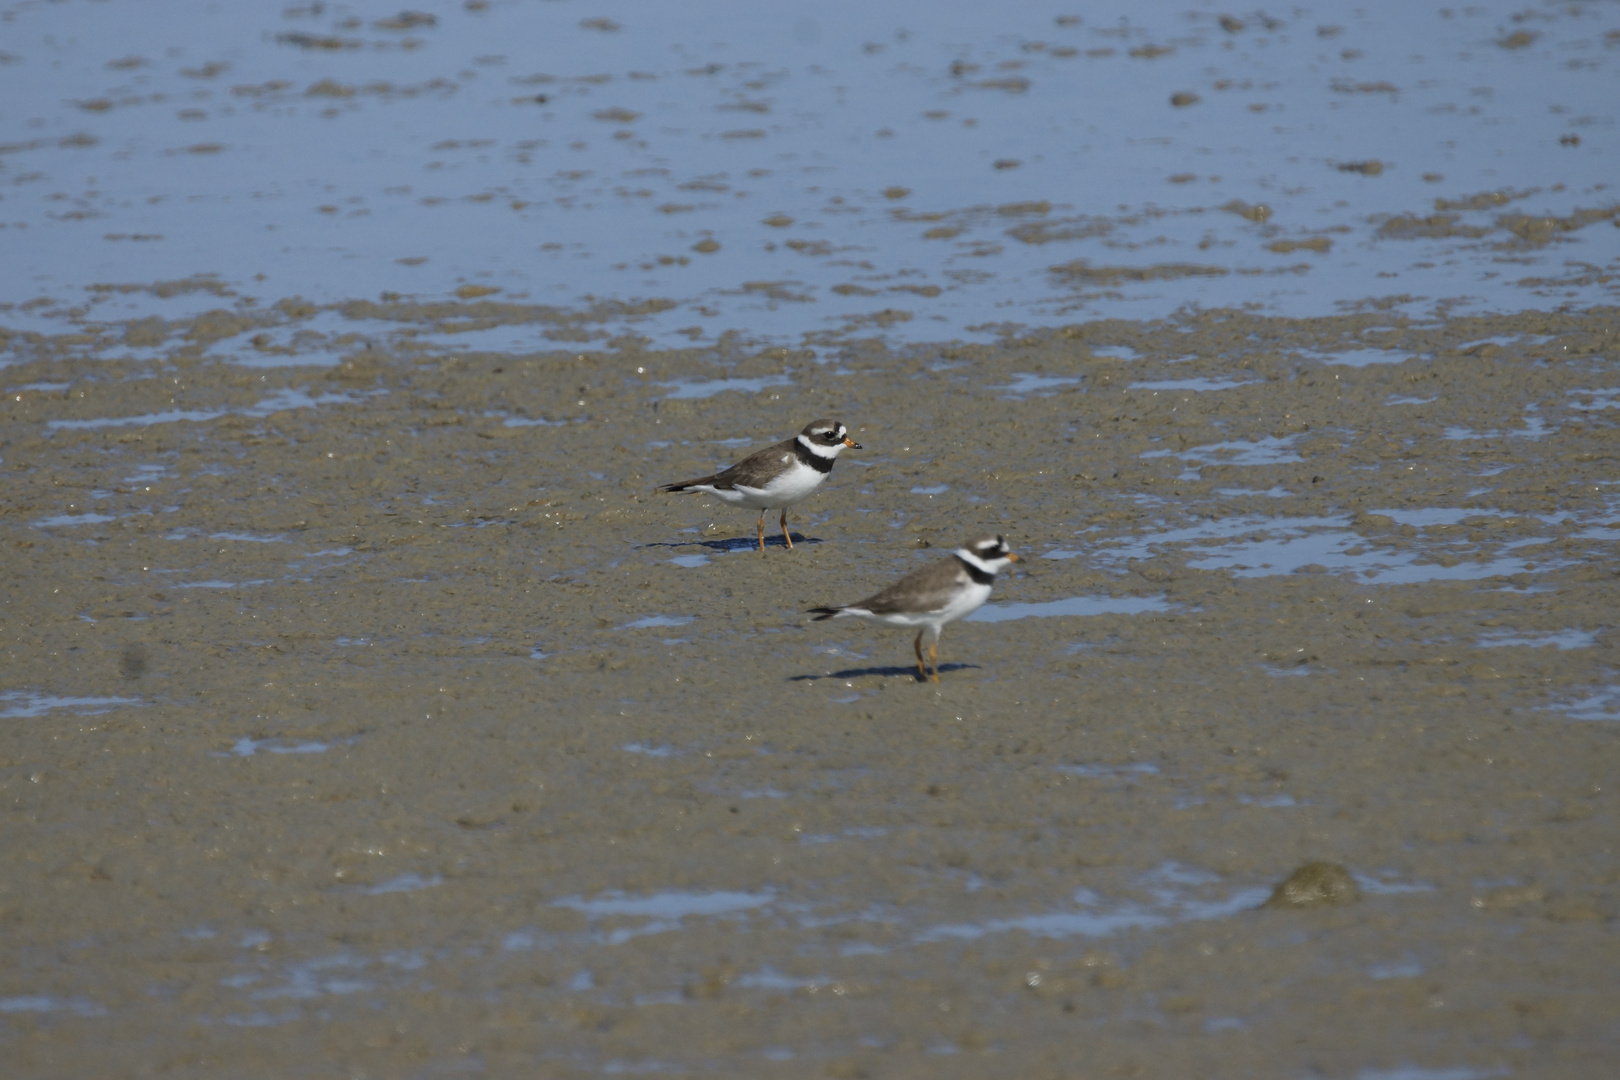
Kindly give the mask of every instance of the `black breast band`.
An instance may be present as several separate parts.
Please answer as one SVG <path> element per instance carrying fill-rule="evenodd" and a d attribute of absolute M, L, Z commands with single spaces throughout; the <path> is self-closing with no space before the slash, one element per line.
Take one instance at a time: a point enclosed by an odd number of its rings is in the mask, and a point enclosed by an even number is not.
<path fill-rule="evenodd" d="M 958 561 L 966 571 L 971 579 L 976 583 L 982 585 L 991 585 L 995 579 L 995 574 L 987 572 L 959 555 L 955 555 Z"/>
<path fill-rule="evenodd" d="M 817 454 L 807 447 L 801 439 L 795 438 L 793 442 L 793 449 L 799 461 L 823 474 L 828 474 L 832 469 L 836 458 L 824 457 Z"/>

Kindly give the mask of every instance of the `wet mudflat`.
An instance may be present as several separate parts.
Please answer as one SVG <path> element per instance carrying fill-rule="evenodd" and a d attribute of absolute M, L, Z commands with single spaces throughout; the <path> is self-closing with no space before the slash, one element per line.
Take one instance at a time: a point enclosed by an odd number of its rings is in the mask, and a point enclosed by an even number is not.
<path fill-rule="evenodd" d="M 670 4 L 225 5 L 10 1 L 0 15 L 0 808 L 0 1049 L 7 1077 L 1198 1076 L 1435 1080 L 1611 1076 L 1620 1053 L 1620 867 L 1612 843 L 1620 710 L 1616 131 L 1620 40 L 1611 5 L 1292 7 L 1283 15 L 1164 5 L 826 4 L 784 20 L 723 0 Z M 981 611 L 944 631 L 940 685 L 918 683 L 904 631 L 807 621 L 809 607 L 856 600 L 982 531 L 1003 532 L 1024 559 Z M 653 488 L 719 467 L 827 415 L 861 441 L 762 557 L 750 513 Z"/>
<path fill-rule="evenodd" d="M 1162 322 L 1096 321 L 981 345 L 655 351 L 628 342 L 591 352 L 357 352 L 339 366 L 251 368 L 190 351 L 156 360 L 53 343 L 5 370 L 3 796 L 7 871 L 0 884 L 0 1025 L 15 1075 L 722 1076 L 1600 1076 L 1614 1063 L 1620 867 L 1613 852 L 1616 739 L 1620 734 L 1616 312 L 1418 320 L 1380 313 L 1294 320 L 1221 312 Z M 806 607 L 854 599 L 983 529 L 1002 531 L 1027 559 L 975 618 L 945 630 L 940 685 L 917 683 L 904 632 L 806 622 Z M 651 490 L 823 416 L 842 418 L 863 445 L 792 518 L 797 546 L 752 553 L 752 514 Z M 1301 910 L 1259 906 L 1296 867 L 1316 859 L 1344 867 L 1357 900 Z"/>

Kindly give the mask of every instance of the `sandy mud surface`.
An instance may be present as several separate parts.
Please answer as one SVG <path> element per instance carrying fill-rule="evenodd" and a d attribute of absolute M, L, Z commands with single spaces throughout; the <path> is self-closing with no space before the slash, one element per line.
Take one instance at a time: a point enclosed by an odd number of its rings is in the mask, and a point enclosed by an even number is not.
<path fill-rule="evenodd" d="M 796 351 L 719 347 L 482 353 L 353 349 L 337 367 L 243 367 L 189 349 L 159 360 L 64 340 L 14 343 L 0 425 L 0 807 L 0 1027 L 12 1077 L 868 1076 L 1591 1077 L 1613 1075 L 1620 1019 L 1615 790 L 1620 723 L 1617 312 L 1416 320 L 1380 312 L 1299 321 L 1219 312 L 1166 322 L 1092 322 L 986 345 Z M 904 632 L 806 621 L 805 608 L 854 600 L 982 530 L 1002 531 L 1026 558 L 977 617 L 945 630 L 940 685 L 918 683 Z M 842 419 L 863 444 L 792 517 L 797 547 L 751 552 L 753 515 L 653 488 L 724 463 L 821 415 Z M 206 342 L 205 317 L 160 331 Z M 1299 866 L 1320 867 L 1262 906 Z"/>

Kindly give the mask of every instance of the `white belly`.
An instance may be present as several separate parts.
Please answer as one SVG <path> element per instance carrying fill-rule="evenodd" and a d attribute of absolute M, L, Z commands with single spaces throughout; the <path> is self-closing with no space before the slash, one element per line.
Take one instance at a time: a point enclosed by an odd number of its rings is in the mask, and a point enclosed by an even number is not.
<path fill-rule="evenodd" d="M 707 486 L 697 489 L 709 492 L 728 504 L 757 509 L 775 509 L 790 506 L 813 494 L 825 482 L 827 475 L 795 461 L 794 466 L 778 476 L 762 489 L 740 485 L 732 490 L 718 490 Z"/>
<path fill-rule="evenodd" d="M 973 612 L 985 603 L 991 594 L 992 589 L 991 585 L 974 583 L 965 589 L 944 609 L 935 616 L 939 625 L 958 620 Z"/>
<path fill-rule="evenodd" d="M 847 609 L 849 614 L 875 619 L 889 625 L 905 627 L 931 627 L 937 629 L 966 616 L 984 604 L 991 594 L 991 586 L 972 583 L 960 591 L 945 607 L 933 611 L 912 613 L 900 612 L 888 613 L 880 616 L 856 609 Z"/>

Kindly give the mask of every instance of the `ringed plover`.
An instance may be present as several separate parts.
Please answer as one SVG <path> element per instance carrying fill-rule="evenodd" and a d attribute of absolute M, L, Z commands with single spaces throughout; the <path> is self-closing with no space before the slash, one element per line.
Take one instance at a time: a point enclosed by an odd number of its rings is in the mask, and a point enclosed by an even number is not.
<path fill-rule="evenodd" d="M 761 510 L 757 530 L 759 550 L 764 553 L 764 517 L 767 510 L 781 508 L 780 523 L 788 549 L 794 547 L 788 532 L 786 508 L 805 499 L 823 485 L 843 448 L 860 449 L 862 445 L 850 439 L 844 423 L 829 419 L 818 419 L 805 426 L 797 436 L 757 451 L 721 472 L 689 481 L 661 486 L 658 491 L 675 493 L 693 491 L 710 493 L 728 504 Z"/>
<path fill-rule="evenodd" d="M 846 606 L 812 608 L 817 621 L 846 616 L 858 616 L 894 626 L 921 627 L 914 641 L 920 680 L 927 680 L 921 643 L 926 634 L 930 639 L 928 657 L 933 666 L 933 680 L 938 684 L 937 643 L 944 625 L 970 614 L 988 600 L 997 573 L 1020 558 L 1010 551 L 1003 536 L 986 534 L 970 540 L 946 559 L 921 568 L 867 599 Z"/>

